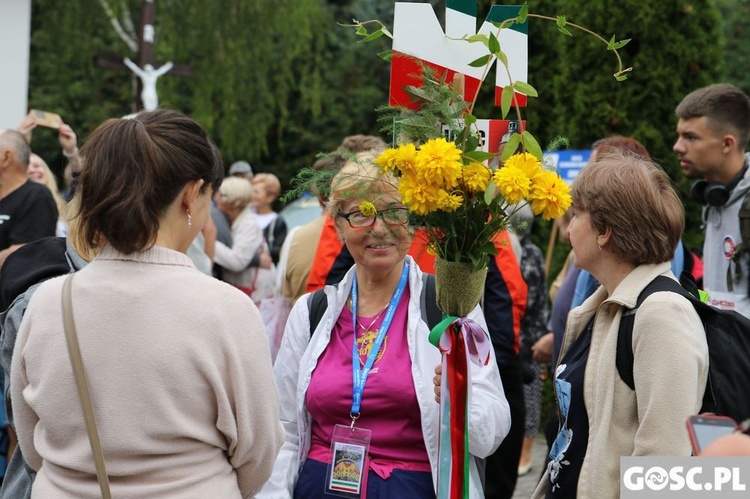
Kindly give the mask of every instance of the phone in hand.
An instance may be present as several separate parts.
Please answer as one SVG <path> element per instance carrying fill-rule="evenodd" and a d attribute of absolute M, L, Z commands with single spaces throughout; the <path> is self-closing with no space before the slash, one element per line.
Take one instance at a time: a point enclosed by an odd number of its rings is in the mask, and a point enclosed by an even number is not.
<path fill-rule="evenodd" d="M 712 442 L 722 436 L 732 433 L 737 427 L 737 423 L 730 417 L 708 414 L 690 416 L 686 422 L 694 455 L 698 455 Z"/>
<path fill-rule="evenodd" d="M 58 130 L 63 122 L 60 115 L 50 112 L 33 109 L 30 112 L 34 114 L 36 121 L 37 125 L 52 128 Z"/>

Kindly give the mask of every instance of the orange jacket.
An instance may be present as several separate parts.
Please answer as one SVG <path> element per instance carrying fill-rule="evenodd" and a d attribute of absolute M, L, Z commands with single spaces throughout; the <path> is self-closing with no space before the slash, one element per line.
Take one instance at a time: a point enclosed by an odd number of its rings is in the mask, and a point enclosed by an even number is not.
<path fill-rule="evenodd" d="M 343 243 L 336 232 L 333 219 L 329 216 L 326 216 L 312 266 L 307 283 L 306 291 L 311 292 L 322 288 L 327 284 L 335 284 L 341 280 L 346 272 L 351 266 L 353 262 Z M 340 274 L 336 273 L 337 278 L 331 283 L 328 276 L 333 277 L 330 272 L 335 268 L 337 269 L 346 267 Z M 341 261 L 337 264 L 337 260 Z"/>

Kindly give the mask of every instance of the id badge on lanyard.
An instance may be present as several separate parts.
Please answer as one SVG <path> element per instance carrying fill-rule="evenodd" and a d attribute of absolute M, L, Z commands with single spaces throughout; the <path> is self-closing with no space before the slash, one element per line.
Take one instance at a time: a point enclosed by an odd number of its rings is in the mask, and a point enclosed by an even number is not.
<path fill-rule="evenodd" d="M 332 437 L 331 450 L 332 460 L 328 467 L 325 493 L 350 498 L 359 498 L 364 497 L 367 484 L 367 471 L 369 467 L 369 451 L 371 436 L 371 430 L 355 427 L 351 425 L 335 425 Z"/>
<path fill-rule="evenodd" d="M 361 370 L 359 352 L 357 348 L 356 322 L 357 316 L 357 285 L 356 272 L 354 275 L 352 289 L 352 312 L 354 320 L 354 330 L 352 357 L 353 381 L 352 407 L 350 413 L 351 425 L 335 425 L 331 442 L 331 462 L 328 467 L 325 491 L 327 494 L 351 498 L 365 498 L 366 494 L 367 471 L 369 467 L 369 450 L 372 430 L 356 427 L 355 423 L 359 416 L 364 388 L 367 378 L 384 340 L 408 280 L 408 266 L 404 265 L 400 280 L 389 305 L 382 323 L 364 366 Z"/>

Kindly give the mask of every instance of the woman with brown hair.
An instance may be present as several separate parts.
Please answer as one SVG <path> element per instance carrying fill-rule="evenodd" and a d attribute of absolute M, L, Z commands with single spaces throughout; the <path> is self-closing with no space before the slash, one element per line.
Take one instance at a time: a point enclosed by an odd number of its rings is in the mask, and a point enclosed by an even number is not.
<path fill-rule="evenodd" d="M 141 112 L 132 118 L 107 120 L 92 133 L 81 152 L 86 159 L 76 195 L 80 203 L 75 213 L 84 247 L 95 248 L 99 254 L 71 280 L 72 311 L 113 497 L 249 497 L 256 492 L 269 475 L 275 455 L 283 441 L 271 371 L 270 356 L 259 314 L 248 298 L 238 290 L 199 272 L 184 253 L 208 218 L 212 191 L 220 183 L 223 169 L 218 152 L 197 122 L 175 111 Z M 11 364 L 12 400 L 20 447 L 26 460 L 37 473 L 32 492 L 35 497 L 79 498 L 100 496 L 97 476 L 63 331 L 61 298 L 65 277 L 44 282 L 32 297 L 18 335 Z"/>
<path fill-rule="evenodd" d="M 689 301 L 676 293 L 666 291 L 651 293 L 640 306 L 634 320 L 632 342 L 634 391 L 621 379 L 616 366 L 619 326 L 625 312 L 635 307 L 641 291 L 659 275 L 674 279 L 669 262 L 685 225 L 683 208 L 667 174 L 645 158 L 619 152 L 603 156 L 582 170 L 572 187 L 574 216 L 568 229 L 577 267 L 588 271 L 603 285 L 579 307 L 570 311 L 554 378 L 561 425 L 550 453 L 551 460 L 534 497 L 594 498 L 619 496 L 620 456 L 689 456 L 692 451 L 684 421 L 700 409 L 708 373 L 708 350 L 701 320 Z"/>

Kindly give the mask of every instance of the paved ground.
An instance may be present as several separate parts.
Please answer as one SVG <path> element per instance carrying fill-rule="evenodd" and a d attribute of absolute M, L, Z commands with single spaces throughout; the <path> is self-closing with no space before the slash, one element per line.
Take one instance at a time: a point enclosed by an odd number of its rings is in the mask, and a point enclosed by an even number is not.
<path fill-rule="evenodd" d="M 530 472 L 525 475 L 518 478 L 516 489 L 514 493 L 513 499 L 529 499 L 538 483 L 547 450 L 547 446 L 542 433 L 539 433 L 536 438 L 533 450 L 533 466 Z"/>

